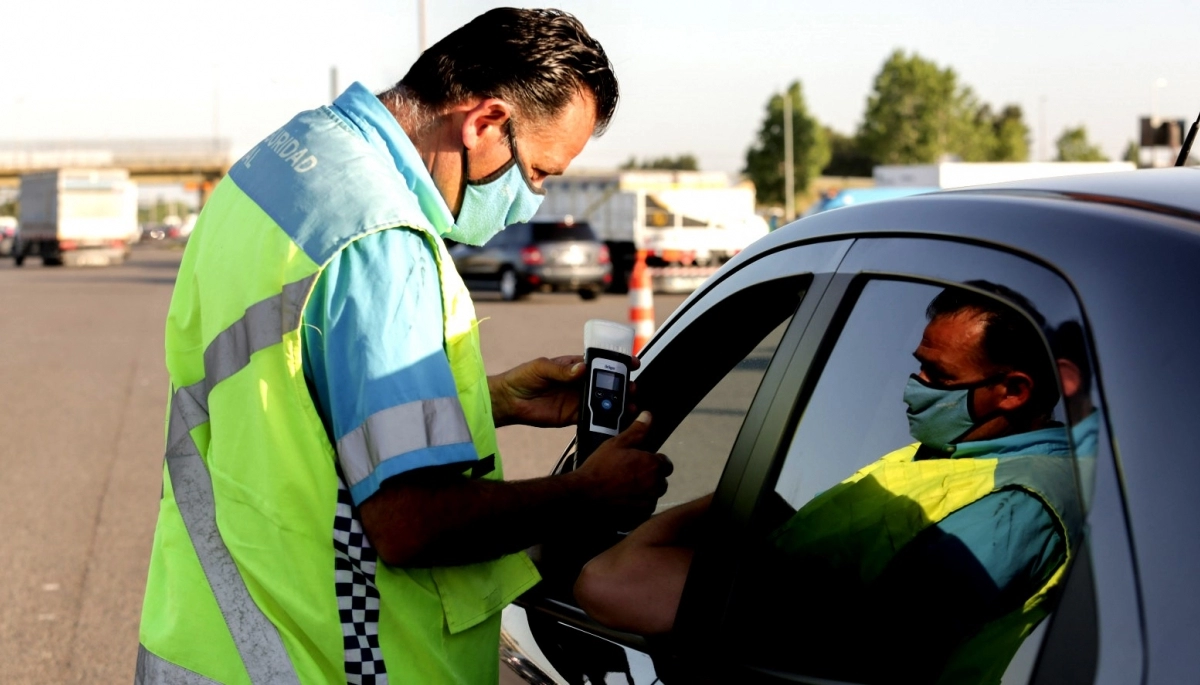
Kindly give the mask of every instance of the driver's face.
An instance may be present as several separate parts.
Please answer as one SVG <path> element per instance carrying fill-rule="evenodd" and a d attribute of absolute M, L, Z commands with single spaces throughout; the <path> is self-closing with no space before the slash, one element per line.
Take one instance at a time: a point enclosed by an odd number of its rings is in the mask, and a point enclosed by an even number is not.
<path fill-rule="evenodd" d="M 969 309 L 935 317 L 925 328 L 921 342 L 913 354 L 920 364 L 919 377 L 924 381 L 935 386 L 953 386 L 977 382 L 995 374 L 999 369 L 988 361 L 983 350 L 984 320 L 980 314 Z"/>

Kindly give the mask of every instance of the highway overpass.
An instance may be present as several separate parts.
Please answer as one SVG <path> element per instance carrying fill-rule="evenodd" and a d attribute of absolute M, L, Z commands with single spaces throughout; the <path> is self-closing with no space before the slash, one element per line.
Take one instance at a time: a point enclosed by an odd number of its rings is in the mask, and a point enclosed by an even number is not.
<path fill-rule="evenodd" d="M 182 184 L 199 192 L 201 205 L 217 181 L 222 178 L 234 161 L 231 140 L 219 138 L 182 138 L 174 139 L 39 140 L 21 141 L 0 141 L 0 187 L 17 187 L 20 175 L 34 171 L 66 167 L 89 168 L 126 168 L 137 182 L 148 184 Z"/>

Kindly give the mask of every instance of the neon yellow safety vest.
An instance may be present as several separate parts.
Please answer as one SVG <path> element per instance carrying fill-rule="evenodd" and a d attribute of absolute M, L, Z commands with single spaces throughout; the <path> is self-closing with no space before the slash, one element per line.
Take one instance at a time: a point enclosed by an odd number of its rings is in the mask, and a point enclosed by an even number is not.
<path fill-rule="evenodd" d="M 1079 542 L 1082 513 L 1072 459 L 1068 456 L 1013 456 L 1002 458 L 974 458 L 914 460 L 919 444 L 914 444 L 884 456 L 808 502 L 771 536 L 773 546 L 785 552 L 793 564 L 816 563 L 864 587 L 880 576 L 895 555 L 924 530 L 970 504 L 1001 490 L 1019 488 L 1040 500 L 1048 508 L 1066 544 L 1066 556 L 1044 584 L 1017 609 L 993 621 L 955 650 L 939 680 L 945 683 L 999 683 L 1008 664 L 1026 636 L 1049 613 L 1051 592 L 1060 582 Z"/>
<path fill-rule="evenodd" d="M 168 418 L 163 490 L 141 622 L 137 683 L 334 683 L 347 681 L 342 623 L 335 587 L 334 523 L 339 489 L 334 447 L 311 399 L 302 370 L 302 313 L 313 286 L 328 261 L 355 239 L 398 226 L 423 231 L 438 258 L 444 316 L 444 344 L 474 446 L 480 459 L 496 455 L 495 468 L 484 478 L 503 478 L 472 302 L 441 242 L 395 165 L 327 107 L 301 114 L 242 158 L 218 187 L 203 212 L 186 249 L 168 315 L 165 350 L 172 388 Z M 491 562 L 444 568 L 394 568 L 378 563 L 374 582 L 379 594 L 378 643 L 391 683 L 484 683 L 498 680 L 499 610 L 540 579 L 527 555 L 513 554 Z"/>

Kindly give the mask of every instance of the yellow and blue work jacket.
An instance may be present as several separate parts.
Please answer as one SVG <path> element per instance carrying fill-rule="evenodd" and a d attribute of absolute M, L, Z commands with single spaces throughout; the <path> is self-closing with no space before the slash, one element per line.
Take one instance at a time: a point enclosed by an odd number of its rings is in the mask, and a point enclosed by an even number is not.
<path fill-rule="evenodd" d="M 500 479 L 502 472 L 473 306 L 439 236 L 450 216 L 401 129 L 367 90 L 356 83 L 331 106 L 301 113 L 237 162 L 206 205 L 184 255 L 167 320 L 166 349 L 171 385 L 163 491 L 140 628 L 138 683 L 496 682 L 499 610 L 539 580 L 535 568 L 523 553 L 480 564 L 440 568 L 393 568 L 377 562 L 356 518 L 356 506 L 390 475 L 421 466 L 495 460 L 485 478 Z M 353 290 L 322 276 L 328 267 L 350 272 L 365 240 L 388 246 L 381 233 L 420 237 L 436 270 L 441 318 L 437 352 L 450 372 L 396 376 L 426 384 L 408 395 L 368 391 L 378 378 L 342 374 L 326 348 L 307 350 L 315 334 L 338 335 L 346 321 L 329 303 L 354 307 Z M 377 288 L 388 289 L 391 274 L 379 274 Z M 356 406 L 344 398 L 357 392 L 367 400 Z M 350 322 L 368 330 L 369 318 Z M 322 320 L 309 331 L 308 315 Z M 411 250 L 410 238 L 393 242 Z M 396 357 L 397 369 L 413 366 Z"/>
<path fill-rule="evenodd" d="M 1083 511 L 1066 429 L 1059 427 L 986 442 L 961 444 L 952 458 L 918 459 L 918 443 L 892 452 L 812 499 L 770 535 L 777 572 L 793 581 L 786 592 L 816 584 L 819 597 L 806 592 L 796 595 L 816 636 L 803 657 L 836 669 L 858 669 L 875 677 L 903 677 L 947 683 L 998 683 L 1020 644 L 1052 608 L 1054 593 L 1080 543 Z M 1016 567 L 1024 567 L 1025 582 L 1005 582 L 988 592 L 983 586 L 1016 574 Z M 1012 549 L 1005 540 L 1026 540 L 1030 549 Z M 864 656 L 858 663 L 847 663 L 847 648 Z M 1035 534 L 1024 536 L 1012 528 L 1033 527 Z M 1030 516 L 1030 508 L 1046 517 Z"/>

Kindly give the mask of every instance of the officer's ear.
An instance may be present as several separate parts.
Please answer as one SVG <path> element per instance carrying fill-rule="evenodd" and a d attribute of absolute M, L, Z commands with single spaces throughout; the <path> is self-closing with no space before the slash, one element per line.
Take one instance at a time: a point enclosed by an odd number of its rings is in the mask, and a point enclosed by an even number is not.
<path fill-rule="evenodd" d="M 481 100 L 473 107 L 465 111 L 462 130 L 463 144 L 468 150 L 473 150 L 482 145 L 493 144 L 507 141 L 506 125 L 512 116 L 511 106 L 506 102 L 497 98 L 486 98 Z"/>

